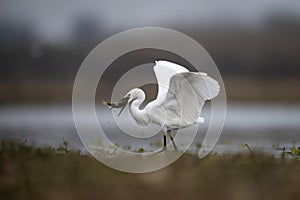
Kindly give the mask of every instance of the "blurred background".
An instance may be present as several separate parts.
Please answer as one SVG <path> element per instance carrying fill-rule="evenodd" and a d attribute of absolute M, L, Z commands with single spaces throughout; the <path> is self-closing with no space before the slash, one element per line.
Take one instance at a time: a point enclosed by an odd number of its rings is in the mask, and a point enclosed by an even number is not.
<path fill-rule="evenodd" d="M 277 144 L 299 144 L 300 114 L 300 1 L 294 0 L 283 1 L 279 0 L 265 1 L 256 0 L 245 2 L 237 0 L 221 1 L 179 1 L 175 3 L 171 0 L 161 1 L 156 0 L 148 1 L 112 1 L 49 0 L 45 1 L 31 0 L 0 0 L 0 140 L 20 139 L 36 145 L 58 145 L 64 137 L 75 149 L 80 143 L 72 120 L 71 105 L 72 88 L 76 73 L 85 57 L 97 44 L 116 33 L 137 27 L 154 26 L 169 28 L 179 31 L 195 39 L 204 47 L 214 60 L 223 76 L 228 100 L 228 112 L 224 132 L 220 140 L 225 144 L 232 140 L 238 140 L 237 143 L 250 141 L 254 146 L 259 144 L 255 140 L 263 141 L 262 147 Z M 106 79 L 108 85 L 110 79 Z"/>
<path fill-rule="evenodd" d="M 0 0 L 0 198 L 5 199 L 97 199 L 151 199 L 155 198 L 174 199 L 266 199 L 299 199 L 299 159 L 300 151 L 296 149 L 300 146 L 300 0 L 254 0 L 250 1 L 232 0 L 221 1 L 213 0 L 192 0 L 178 1 L 170 0 L 132 1 L 100 0 Z M 87 54 L 103 40 L 122 31 L 145 26 L 165 27 L 179 31 L 198 41 L 207 51 L 218 66 L 225 84 L 228 103 L 226 121 L 222 134 L 213 151 L 217 153 L 203 159 L 185 154 L 170 166 L 156 172 L 144 174 L 130 174 L 122 173 L 105 166 L 86 154 L 75 128 L 72 115 L 72 88 L 76 73 Z M 178 57 L 169 52 L 154 51 L 150 49 L 131 53 L 116 60 L 101 82 L 104 93 L 97 93 L 97 112 L 113 142 L 126 150 L 140 152 L 161 148 L 161 136 L 144 140 L 125 137 L 106 116 L 109 110 L 100 105 L 101 100 L 110 98 L 113 82 L 127 70 L 146 61 L 171 58 L 182 63 Z M 209 103 L 202 114 L 207 123 L 201 125 L 194 143 L 187 152 L 195 155 L 200 148 L 209 120 Z M 150 98 L 154 98 L 155 87 L 144 87 Z M 286 156 L 294 159 L 273 159 L 284 153 L 285 146 Z M 271 153 L 271 157 L 260 153 L 252 156 L 255 151 Z M 101 142 L 95 140 L 95 146 Z"/>

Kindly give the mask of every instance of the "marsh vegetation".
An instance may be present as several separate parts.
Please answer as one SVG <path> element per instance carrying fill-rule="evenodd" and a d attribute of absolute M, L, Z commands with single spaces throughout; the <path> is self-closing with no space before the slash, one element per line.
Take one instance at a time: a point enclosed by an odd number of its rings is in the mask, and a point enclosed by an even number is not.
<path fill-rule="evenodd" d="M 297 199 L 300 194 L 299 188 L 300 182 L 300 168 L 299 157 L 296 155 L 290 158 L 280 158 L 254 151 L 242 153 L 219 155 L 213 153 L 204 159 L 200 159 L 196 156 L 191 154 L 185 154 L 170 166 L 155 172 L 143 174 L 129 174 L 116 171 L 107 167 L 88 155 L 82 155 L 77 151 L 67 150 L 63 143 L 61 147 L 56 149 L 48 147 L 39 148 L 28 146 L 19 142 L 2 142 L 0 153 L 0 199 L 152 199 L 235 199 Z"/>

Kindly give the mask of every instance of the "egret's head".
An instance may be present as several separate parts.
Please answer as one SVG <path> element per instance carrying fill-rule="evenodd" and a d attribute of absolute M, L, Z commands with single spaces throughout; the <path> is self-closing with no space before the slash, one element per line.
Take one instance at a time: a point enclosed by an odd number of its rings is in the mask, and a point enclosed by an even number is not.
<path fill-rule="evenodd" d="M 108 102 L 104 101 L 102 102 L 103 104 L 108 106 L 110 109 L 115 108 L 121 108 L 121 109 L 118 115 L 120 115 L 123 110 L 126 106 L 126 105 L 130 103 L 136 99 L 140 98 L 144 99 L 145 98 L 145 94 L 144 93 L 141 89 L 137 88 L 130 90 L 120 101 L 116 102 Z"/>
<path fill-rule="evenodd" d="M 126 97 L 129 98 L 128 101 L 128 103 L 130 103 L 135 100 L 137 99 L 141 99 L 143 100 L 145 99 L 145 95 L 143 91 L 142 90 L 138 88 L 135 88 L 131 90 L 123 97 L 126 98 Z"/>

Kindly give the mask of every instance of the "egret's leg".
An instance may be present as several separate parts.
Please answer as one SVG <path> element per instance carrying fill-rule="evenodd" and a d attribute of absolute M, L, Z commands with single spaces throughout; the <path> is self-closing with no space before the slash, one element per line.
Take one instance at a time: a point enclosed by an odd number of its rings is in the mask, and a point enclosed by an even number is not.
<path fill-rule="evenodd" d="M 163 133 L 163 148 L 156 153 L 160 153 L 166 150 L 167 148 L 166 147 L 167 143 L 166 139 L 167 141 L 166 134 Z"/>
<path fill-rule="evenodd" d="M 170 132 L 172 131 L 168 130 L 167 133 L 170 138 L 174 148 L 174 151 L 177 151 L 177 148 L 172 136 Z"/>
<path fill-rule="evenodd" d="M 167 148 L 167 136 L 166 138 L 167 133 L 167 129 L 165 128 L 163 128 L 162 132 L 161 130 L 163 137 L 163 148 L 159 151 L 157 152 L 159 153 L 165 151 Z"/>

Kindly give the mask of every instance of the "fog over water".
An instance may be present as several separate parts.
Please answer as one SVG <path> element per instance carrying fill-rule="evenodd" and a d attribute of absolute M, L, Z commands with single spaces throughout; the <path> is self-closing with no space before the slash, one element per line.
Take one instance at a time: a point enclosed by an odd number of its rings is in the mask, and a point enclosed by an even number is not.
<path fill-rule="evenodd" d="M 300 119 L 299 115 L 300 111 L 300 104 L 291 105 L 279 104 L 244 104 L 230 104 L 228 108 L 225 125 L 221 136 L 215 150 L 222 153 L 224 151 L 239 151 L 238 145 L 245 143 L 251 144 L 253 147 L 261 149 L 269 148 L 273 145 L 292 145 L 300 141 Z M 76 131 L 72 115 L 71 105 L 57 104 L 51 105 L 36 105 L 0 106 L 0 140 L 13 139 L 17 139 L 22 141 L 26 140 L 26 143 L 41 146 L 57 146 L 62 143 L 63 138 L 69 142 L 71 148 L 78 148 L 84 150 Z M 98 111 L 100 123 L 105 133 L 110 140 L 122 147 L 129 145 L 134 148 L 142 147 L 147 148 L 150 144 L 162 140 L 161 135 L 157 134 L 152 137 L 144 139 L 139 139 L 131 137 L 120 130 L 113 121 L 112 116 L 108 110 L 101 108 L 96 111 Z M 194 143 L 201 143 L 209 122 L 209 110 L 206 106 L 202 114 L 206 121 L 205 123 L 200 125 Z M 132 122 L 127 116 L 126 109 L 120 119 L 125 120 L 123 124 L 128 124 L 130 127 Z M 90 124 L 86 121 L 87 126 Z"/>

